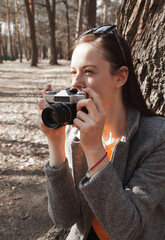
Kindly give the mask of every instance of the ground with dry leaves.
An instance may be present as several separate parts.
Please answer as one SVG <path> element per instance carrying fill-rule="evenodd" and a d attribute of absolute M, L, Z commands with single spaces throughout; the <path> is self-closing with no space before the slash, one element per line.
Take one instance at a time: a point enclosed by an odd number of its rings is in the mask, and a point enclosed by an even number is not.
<path fill-rule="evenodd" d="M 46 138 L 37 126 L 37 99 L 41 97 L 42 91 L 46 84 L 51 83 L 58 89 L 62 89 L 71 86 L 69 62 L 65 61 L 60 61 L 58 66 L 50 66 L 47 60 L 38 64 L 38 67 L 30 67 L 30 63 L 26 62 L 20 64 L 19 61 L 11 62 L 5 62 L 0 65 L 0 239 L 5 240 L 34 240 L 38 239 L 48 231 L 53 225 L 47 213 L 47 201 L 45 187 L 45 179 L 43 171 L 43 167 L 48 158 L 48 148 Z"/>

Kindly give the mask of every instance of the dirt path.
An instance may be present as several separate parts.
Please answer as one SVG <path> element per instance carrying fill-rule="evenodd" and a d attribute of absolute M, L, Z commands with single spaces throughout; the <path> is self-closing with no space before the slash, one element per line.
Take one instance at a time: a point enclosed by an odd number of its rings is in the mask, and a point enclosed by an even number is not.
<path fill-rule="evenodd" d="M 37 125 L 37 100 L 41 95 L 43 87 L 48 83 L 52 83 L 58 89 L 62 89 L 71 86 L 69 62 L 61 61 L 59 66 L 50 66 L 48 61 L 43 61 L 36 67 L 32 68 L 29 63 L 25 62 L 21 64 L 17 61 L 15 62 L 6 62 L 0 65 L 0 240 L 35 240 L 48 231 L 53 225 L 47 213 L 47 200 L 45 190 L 45 179 L 43 171 L 43 167 L 48 158 L 48 154 L 46 138 L 39 129 Z"/>

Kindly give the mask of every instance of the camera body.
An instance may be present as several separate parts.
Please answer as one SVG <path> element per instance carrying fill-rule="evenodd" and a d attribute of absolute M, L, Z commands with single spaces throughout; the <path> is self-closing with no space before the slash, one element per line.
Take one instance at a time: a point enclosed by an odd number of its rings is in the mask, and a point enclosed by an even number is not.
<path fill-rule="evenodd" d="M 68 124 L 73 124 L 73 121 L 76 116 L 77 110 L 77 103 L 79 100 L 88 98 L 88 96 L 85 92 L 81 91 L 79 91 L 75 88 L 69 88 L 65 90 L 62 90 L 57 93 L 54 91 L 46 91 L 46 95 L 45 93 L 44 98 L 49 104 L 49 106 L 44 109 L 42 113 L 42 119 L 44 124 L 49 128 L 51 128 L 56 129 Z M 88 113 L 87 109 L 85 107 L 81 109 L 83 111 L 87 113 Z"/>

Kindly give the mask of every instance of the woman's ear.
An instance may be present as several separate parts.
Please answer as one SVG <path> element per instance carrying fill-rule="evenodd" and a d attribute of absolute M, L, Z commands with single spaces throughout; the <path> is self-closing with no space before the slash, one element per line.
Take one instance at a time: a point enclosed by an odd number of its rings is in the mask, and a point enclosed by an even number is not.
<path fill-rule="evenodd" d="M 115 86 L 118 88 L 122 87 L 126 82 L 128 77 L 129 71 L 127 67 L 126 66 L 122 66 L 121 68 L 117 70 L 116 77 L 117 77 L 116 79 Z"/>

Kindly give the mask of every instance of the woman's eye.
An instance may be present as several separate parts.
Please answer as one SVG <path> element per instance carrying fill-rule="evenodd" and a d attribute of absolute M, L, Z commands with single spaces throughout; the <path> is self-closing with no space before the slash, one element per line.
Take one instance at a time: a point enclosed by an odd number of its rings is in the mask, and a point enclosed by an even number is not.
<path fill-rule="evenodd" d="M 86 68 L 85 73 L 89 74 L 94 72 L 93 71 L 88 69 L 87 70 Z"/>
<path fill-rule="evenodd" d="M 76 73 L 76 71 L 71 71 L 71 75 L 75 75 Z"/>

